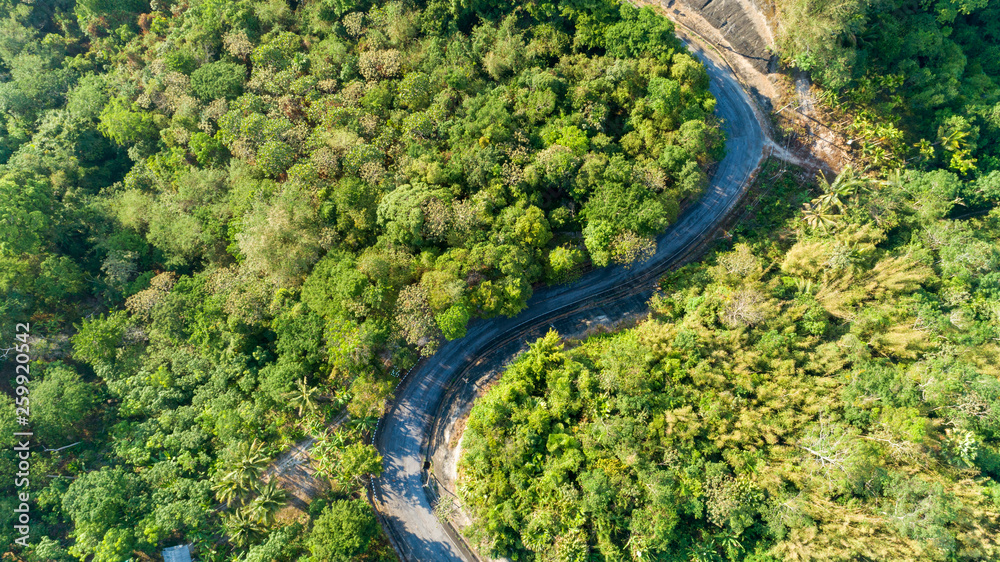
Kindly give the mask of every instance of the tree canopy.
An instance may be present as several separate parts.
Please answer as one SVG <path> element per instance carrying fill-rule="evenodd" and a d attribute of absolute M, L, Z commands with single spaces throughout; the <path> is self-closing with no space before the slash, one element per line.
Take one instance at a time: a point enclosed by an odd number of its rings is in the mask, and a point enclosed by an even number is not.
<path fill-rule="evenodd" d="M 780 53 L 789 62 L 809 72 L 828 90 L 838 95 L 854 116 L 851 132 L 866 147 L 865 154 L 880 164 L 898 165 L 903 161 L 919 160 L 924 167 L 943 166 L 967 175 L 994 170 L 1000 166 L 1000 66 L 997 62 L 1000 54 L 1000 3 L 994 0 L 919 2 L 913 0 L 824 2 L 809 0 L 783 0 L 776 3 L 781 21 Z"/>
<path fill-rule="evenodd" d="M 679 205 L 699 195 L 723 146 L 704 69 L 677 40 L 670 22 L 652 11 L 609 0 L 534 4 L 455 2 L 61 0 L 31 3 L 0 0 L 0 332 L 7 339 L 18 323 L 30 324 L 32 429 L 37 437 L 32 467 L 32 546 L 11 555 L 32 560 L 145 560 L 174 543 L 193 542 L 200 561 L 391 560 L 394 556 L 362 493 L 383 462 L 369 439 L 400 374 L 447 339 L 461 338 L 472 318 L 517 314 L 539 283 L 570 281 L 588 266 L 642 257 L 620 249 L 645 244 L 675 219 Z M 275 468 L 282 451 L 310 439 L 320 497 L 305 508 Z M 0 427 L 14 428 L 16 404 L 3 399 Z M 3 447 L 0 467 L 16 466 L 11 446 Z M 0 501 L 2 523 L 14 508 Z M 0 484 L 10 498 L 13 480 Z"/>
<path fill-rule="evenodd" d="M 830 194 L 846 193 L 826 226 L 787 206 L 785 229 L 737 232 L 736 241 L 705 261 L 668 274 L 650 303 L 651 315 L 631 329 L 567 343 L 553 330 L 530 346 L 472 408 L 463 438 L 459 491 L 474 520 L 468 534 L 483 553 L 521 560 L 990 560 L 1000 555 L 1000 505 L 996 500 L 1000 470 L 1000 372 L 996 364 L 1000 301 L 993 285 L 1000 269 L 1000 211 L 965 220 L 948 216 L 958 195 L 978 189 L 949 172 L 910 172 L 879 185 L 847 171 L 831 183 L 820 181 L 820 194 L 810 205 L 832 205 Z M 764 203 L 779 208 L 784 193 Z"/>

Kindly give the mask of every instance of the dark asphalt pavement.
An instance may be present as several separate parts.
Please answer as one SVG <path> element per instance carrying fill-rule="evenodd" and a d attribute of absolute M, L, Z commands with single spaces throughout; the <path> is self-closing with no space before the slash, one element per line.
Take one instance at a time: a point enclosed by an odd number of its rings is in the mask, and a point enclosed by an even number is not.
<path fill-rule="evenodd" d="M 719 163 L 704 197 L 687 209 L 657 241 L 657 253 L 649 261 L 627 268 L 616 266 L 592 271 L 573 284 L 542 288 L 536 292 L 523 312 L 516 317 L 473 321 L 465 338 L 445 343 L 436 354 L 416 367 L 397 390 L 396 398 L 378 429 L 375 445 L 384 457 L 384 473 L 373 484 L 374 501 L 387 532 L 404 560 L 424 562 L 469 561 L 469 557 L 435 517 L 424 486 L 429 476 L 424 467 L 427 443 L 438 408 L 449 382 L 501 342 L 507 342 L 570 312 L 578 313 L 601 302 L 642 291 L 650 291 L 660 275 L 712 231 L 740 199 L 749 178 L 761 159 L 766 138 L 753 112 L 750 99 L 727 69 L 719 66 L 693 48 L 707 67 L 711 81 L 710 90 L 717 100 L 716 112 L 727 135 L 726 157 Z"/>

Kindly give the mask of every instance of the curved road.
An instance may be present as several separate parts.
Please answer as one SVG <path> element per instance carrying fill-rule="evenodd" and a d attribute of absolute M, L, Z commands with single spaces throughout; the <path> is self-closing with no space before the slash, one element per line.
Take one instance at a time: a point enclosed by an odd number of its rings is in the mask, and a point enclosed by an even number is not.
<path fill-rule="evenodd" d="M 750 176 L 761 160 L 765 144 L 765 135 L 754 115 L 750 99 L 727 69 L 719 66 L 696 49 L 692 49 L 706 65 L 711 80 L 710 89 L 717 100 L 716 112 L 727 135 L 727 154 L 720 163 L 703 198 L 687 209 L 657 241 L 657 251 L 653 258 L 628 269 L 618 266 L 592 271 L 573 284 L 543 288 L 536 292 L 523 312 L 516 317 L 473 321 L 465 338 L 445 343 L 437 353 L 413 369 L 396 391 L 396 398 L 377 430 L 376 446 L 384 457 L 384 472 L 373 484 L 374 502 L 384 527 L 404 561 L 435 562 L 475 560 L 460 542 L 454 539 L 434 515 L 424 485 L 429 476 L 425 469 L 426 449 L 436 413 L 450 381 L 470 368 L 477 359 L 535 328 L 546 327 L 557 318 L 586 311 L 600 301 L 605 302 L 639 292 L 651 292 L 658 277 L 713 230 L 740 199 Z"/>

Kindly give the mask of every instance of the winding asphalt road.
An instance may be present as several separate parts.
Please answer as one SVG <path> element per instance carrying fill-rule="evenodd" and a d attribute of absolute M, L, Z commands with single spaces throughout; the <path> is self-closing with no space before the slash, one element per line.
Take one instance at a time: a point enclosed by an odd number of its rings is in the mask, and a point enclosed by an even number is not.
<path fill-rule="evenodd" d="M 396 391 L 396 398 L 377 430 L 376 446 L 384 457 L 384 472 L 373 484 L 374 502 L 386 531 L 403 560 L 423 562 L 470 561 L 472 557 L 435 517 L 427 495 L 426 445 L 434 424 L 434 418 L 450 381 L 470 368 L 479 358 L 501 345 L 568 314 L 577 314 L 604 302 L 640 292 L 651 292 L 658 277 L 700 242 L 717 226 L 740 199 L 751 175 L 762 159 L 766 138 L 753 112 L 750 99 L 727 69 L 719 66 L 696 49 L 692 49 L 706 65 L 711 80 L 710 90 L 717 100 L 716 112 L 727 135 L 727 156 L 719 163 L 704 197 L 687 209 L 657 241 L 657 251 L 650 260 L 627 269 L 619 266 L 592 271 L 573 284 L 543 288 L 536 292 L 523 312 L 516 317 L 473 321 L 464 338 L 443 344 L 437 353 L 413 369 Z"/>

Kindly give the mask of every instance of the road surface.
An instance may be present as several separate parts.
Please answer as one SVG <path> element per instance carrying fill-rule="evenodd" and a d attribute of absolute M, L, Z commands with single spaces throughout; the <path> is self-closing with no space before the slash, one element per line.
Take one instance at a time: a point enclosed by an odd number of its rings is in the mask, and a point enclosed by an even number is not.
<path fill-rule="evenodd" d="M 450 380 L 467 370 L 481 356 L 539 327 L 546 327 L 558 318 L 638 292 L 651 291 L 658 277 L 716 227 L 739 200 L 751 175 L 762 159 L 766 138 L 755 116 L 749 98 L 726 68 L 718 65 L 693 48 L 707 67 L 711 81 L 710 90 L 717 100 L 716 112 L 727 135 L 726 157 L 719 163 L 703 198 L 690 206 L 668 230 L 658 238 L 656 254 L 649 260 L 628 269 L 618 266 L 592 271 L 573 284 L 542 288 L 536 292 L 523 312 L 516 317 L 474 321 L 469 327 L 466 337 L 443 344 L 438 352 L 411 371 L 397 390 L 395 399 L 376 432 L 376 446 L 384 457 L 384 472 L 373 484 L 374 502 L 386 531 L 403 560 L 423 562 L 470 561 L 474 559 L 435 517 L 424 486 L 429 476 L 425 467 L 426 447 L 436 414 Z"/>

